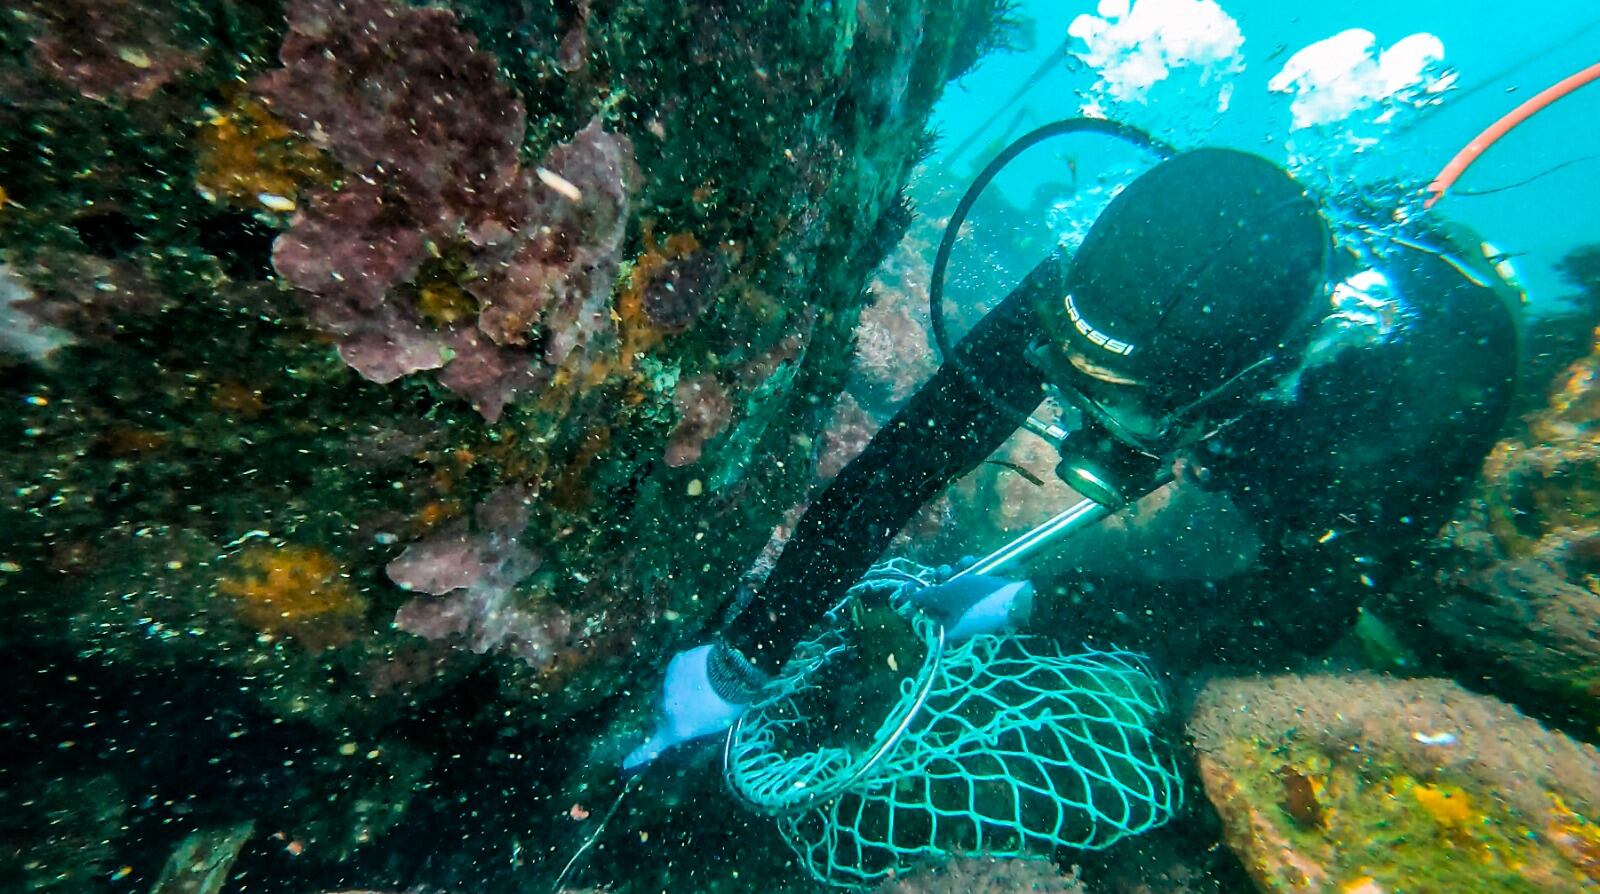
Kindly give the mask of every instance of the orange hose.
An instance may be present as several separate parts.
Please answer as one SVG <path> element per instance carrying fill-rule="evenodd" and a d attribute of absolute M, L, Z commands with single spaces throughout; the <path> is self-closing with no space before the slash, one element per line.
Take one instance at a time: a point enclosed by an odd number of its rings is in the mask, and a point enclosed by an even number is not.
<path fill-rule="evenodd" d="M 1491 125 L 1460 150 L 1439 173 L 1425 190 L 1432 194 L 1424 203 L 1424 208 L 1430 208 L 1443 197 L 1470 165 L 1496 141 L 1539 111 L 1582 86 L 1600 78 L 1600 61 L 1552 85 L 1526 101 Z"/>

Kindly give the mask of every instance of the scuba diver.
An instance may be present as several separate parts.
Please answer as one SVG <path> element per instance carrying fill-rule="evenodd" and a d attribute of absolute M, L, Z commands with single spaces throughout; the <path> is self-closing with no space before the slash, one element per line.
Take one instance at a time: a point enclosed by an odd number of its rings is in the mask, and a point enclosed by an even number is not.
<path fill-rule="evenodd" d="M 924 503 L 985 459 L 1020 426 L 1050 440 L 1061 456 L 1056 475 L 1086 499 L 987 558 L 952 570 L 911 600 L 957 639 L 1030 619 L 1033 631 L 1070 637 L 1115 636 L 1171 662 L 1240 661 L 1267 664 L 1324 650 L 1352 626 L 1363 594 L 1402 570 L 1447 517 L 1495 441 L 1512 402 L 1519 342 L 1516 299 L 1477 252 L 1449 248 L 1442 232 L 1394 237 L 1389 220 L 1322 206 L 1277 165 L 1247 152 L 1209 148 L 1180 153 L 1139 131 L 1104 120 L 1072 119 L 1043 127 L 1009 147 L 975 181 L 950 222 L 935 261 L 929 304 L 944 363 L 809 507 L 764 585 L 711 642 L 679 653 L 668 664 L 656 733 L 623 760 L 634 771 L 678 743 L 730 728 L 765 681 Z M 953 347 L 945 331 L 940 297 L 944 270 L 965 213 L 1001 166 L 1041 140 L 1079 131 L 1119 137 L 1162 159 L 1111 201 L 1076 252 L 1047 258 Z M 1070 536 L 1072 547 L 1032 574 L 1040 588 L 1015 578 L 1019 562 Z M 1046 398 L 1065 410 L 1060 424 L 1031 418 Z M 1171 558 L 1195 539 L 1209 545 L 1186 559 Z"/>

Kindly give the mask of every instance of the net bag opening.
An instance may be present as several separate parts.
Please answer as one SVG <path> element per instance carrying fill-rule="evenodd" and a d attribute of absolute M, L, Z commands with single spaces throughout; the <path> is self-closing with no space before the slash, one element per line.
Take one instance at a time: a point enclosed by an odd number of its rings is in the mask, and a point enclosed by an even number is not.
<path fill-rule="evenodd" d="M 730 788 L 753 809 L 775 817 L 788 844 L 815 878 L 832 884 L 866 886 L 931 856 L 1050 854 L 1055 848 L 1099 849 L 1168 822 L 1181 806 L 1182 786 L 1173 752 L 1158 731 L 1169 709 L 1160 684 L 1142 655 L 1117 650 L 1063 654 L 1053 639 L 1021 635 L 984 635 L 947 648 L 939 624 L 907 610 L 903 634 L 921 647 L 921 661 L 908 660 L 903 640 L 889 654 L 908 672 L 882 700 L 877 725 L 849 721 L 859 693 L 841 681 L 861 679 L 860 668 L 877 666 L 878 677 L 896 678 L 875 649 L 873 627 L 861 621 L 868 596 L 886 597 L 885 604 L 904 604 L 903 594 L 935 581 L 931 570 L 900 559 L 874 567 L 785 666 L 731 732 L 726 744 L 725 771 Z"/>

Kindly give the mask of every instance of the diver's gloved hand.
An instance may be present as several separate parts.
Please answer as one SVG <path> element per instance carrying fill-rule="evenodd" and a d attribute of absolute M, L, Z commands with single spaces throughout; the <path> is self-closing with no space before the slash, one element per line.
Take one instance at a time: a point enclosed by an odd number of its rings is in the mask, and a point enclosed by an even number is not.
<path fill-rule="evenodd" d="M 908 597 L 909 604 L 943 624 L 947 642 L 956 643 L 980 635 L 1025 625 L 1032 615 L 1034 589 L 1030 582 L 985 575 L 970 575 L 913 591 Z"/>
<path fill-rule="evenodd" d="M 676 654 L 669 662 L 663 686 L 660 713 L 655 731 L 644 743 L 625 757 L 622 766 L 624 771 L 632 772 L 655 760 L 664 751 L 678 744 L 728 729 L 746 709 L 766 680 L 766 676 L 736 650 L 719 643 L 695 647 Z"/>

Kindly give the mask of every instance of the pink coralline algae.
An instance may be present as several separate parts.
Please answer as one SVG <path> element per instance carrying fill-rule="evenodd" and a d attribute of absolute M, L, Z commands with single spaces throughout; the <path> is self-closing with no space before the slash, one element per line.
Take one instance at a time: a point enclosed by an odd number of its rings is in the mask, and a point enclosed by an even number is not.
<path fill-rule="evenodd" d="M 177 15 L 163 4 L 143 4 L 113 0 L 54 0 L 30 5 L 37 11 L 42 28 L 32 40 L 37 68 L 73 88 L 86 98 L 101 100 L 116 98 L 142 100 L 200 63 L 200 53 L 173 43 Z"/>
<path fill-rule="evenodd" d="M 529 516 L 526 493 L 511 487 L 496 493 L 478 508 L 471 526 L 462 521 L 411 545 L 385 567 L 389 578 L 403 589 L 429 594 L 415 597 L 400 608 L 395 617 L 396 628 L 425 638 L 459 643 L 479 654 L 499 650 L 516 656 L 535 669 L 549 668 L 574 634 L 571 616 L 556 607 L 533 611 L 514 600 L 513 589 L 539 567 L 540 557 L 519 542 Z"/>
<path fill-rule="evenodd" d="M 274 246 L 274 267 L 304 294 L 313 323 L 337 338 L 343 360 L 364 378 L 384 384 L 418 371 L 439 370 L 439 383 L 468 399 L 487 421 L 495 421 L 518 395 L 544 387 L 587 346 L 604 351 L 615 335 L 608 307 L 626 227 L 633 166 L 630 142 L 592 122 L 530 169 L 517 161 L 526 120 L 523 104 L 498 77 L 494 57 L 480 51 L 449 10 L 409 7 L 387 0 L 294 0 L 288 7 L 290 30 L 279 53 L 284 66 L 258 79 L 254 86 L 272 111 L 337 160 L 352 176 L 304 202 Z M 442 257 L 462 262 L 467 273 L 451 284 L 477 312 L 442 321 L 424 313 L 412 284 L 430 260 Z"/>
<path fill-rule="evenodd" d="M 633 164 L 631 146 L 626 138 L 607 133 L 594 119 L 570 141 L 551 149 L 541 166 L 523 172 L 501 206 L 502 216 L 478 221 L 471 236 L 481 247 L 480 278 L 468 288 L 484 305 L 478 325 L 497 345 L 525 345 L 536 327 L 547 334 L 543 360 L 558 367 L 578 348 L 598 335 L 613 336 L 609 302 L 619 266 L 619 255 L 626 231 Z"/>
<path fill-rule="evenodd" d="M 856 349 L 853 372 L 858 379 L 851 385 L 878 403 L 893 408 L 910 396 L 936 370 L 937 362 L 931 348 L 931 337 L 926 322 L 926 288 L 920 285 L 895 288 L 881 272 L 872 285 L 873 303 L 863 309 L 856 331 Z"/>
<path fill-rule="evenodd" d="M 829 482 L 864 450 L 882 424 L 866 411 L 852 394 L 847 392 L 842 394 L 817 442 L 820 448 L 815 463 L 815 475 L 818 482 Z"/>
<path fill-rule="evenodd" d="M 285 67 L 266 74 L 255 86 L 278 114 L 356 174 L 380 173 L 385 182 L 401 188 L 416 202 L 430 204 L 419 224 L 447 225 L 449 218 L 490 203 L 497 192 L 516 180 L 516 149 L 522 136 L 525 115 L 520 101 L 497 77 L 495 58 L 478 51 L 472 37 L 458 28 L 454 14 L 446 9 L 412 8 L 389 0 L 291 0 L 286 13 L 291 28 L 279 53 Z"/>
<path fill-rule="evenodd" d="M 388 307 L 385 298 L 390 289 L 413 278 L 426 258 L 428 239 L 444 235 L 422 225 L 412 204 L 397 191 L 387 192 L 371 180 L 355 179 L 336 192 L 317 193 L 294 217 L 291 229 L 274 241 L 273 258 L 276 269 L 296 286 L 318 297 L 311 307 L 319 324 L 338 334 L 358 334 L 364 326 L 381 332 L 389 328 L 368 319 Z"/>
<path fill-rule="evenodd" d="M 731 420 L 733 407 L 725 391 L 713 375 L 704 374 L 678 381 L 674 395 L 674 404 L 679 414 L 679 421 L 669 437 L 665 453 L 665 460 L 668 466 L 682 467 L 699 462 L 707 441 L 721 432 Z"/>
<path fill-rule="evenodd" d="M 526 352 L 497 346 L 474 329 L 464 328 L 451 333 L 450 347 L 455 357 L 438 375 L 439 382 L 451 391 L 467 397 L 486 420 L 493 422 L 499 418 L 505 406 L 522 393 L 546 382 L 546 372 L 533 367 Z"/>

